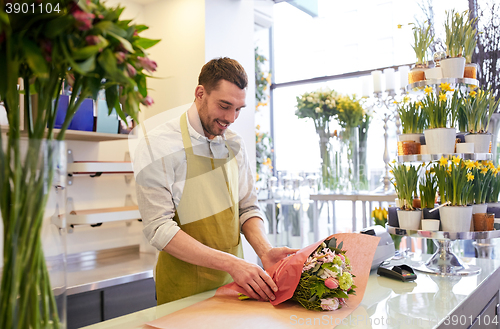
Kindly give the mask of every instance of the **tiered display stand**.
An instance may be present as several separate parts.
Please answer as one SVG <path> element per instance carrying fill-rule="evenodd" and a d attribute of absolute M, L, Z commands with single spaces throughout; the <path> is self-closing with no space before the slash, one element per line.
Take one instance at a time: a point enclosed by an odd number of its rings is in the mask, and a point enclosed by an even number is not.
<path fill-rule="evenodd" d="M 387 225 L 387 231 L 392 234 L 411 237 L 432 239 L 438 248 L 428 261 L 414 269 L 422 272 L 444 276 L 464 276 L 477 274 L 480 272 L 480 268 L 476 266 L 464 264 L 457 255 L 452 252 L 452 243 L 457 240 L 476 240 L 500 238 L 500 231 L 468 232 L 455 232 L 433 231 L 411 230 L 404 229 Z M 443 157 L 451 159 L 452 156 L 456 156 L 465 160 L 492 160 L 492 153 L 455 153 L 453 154 L 428 154 L 408 155 L 398 156 L 398 162 L 422 162 L 437 161 Z M 419 92 L 429 85 L 438 90 L 441 83 L 449 83 L 455 88 L 465 87 L 473 85 L 478 86 L 479 82 L 474 79 L 466 79 L 436 79 L 421 81 L 407 86 L 407 92 Z"/>

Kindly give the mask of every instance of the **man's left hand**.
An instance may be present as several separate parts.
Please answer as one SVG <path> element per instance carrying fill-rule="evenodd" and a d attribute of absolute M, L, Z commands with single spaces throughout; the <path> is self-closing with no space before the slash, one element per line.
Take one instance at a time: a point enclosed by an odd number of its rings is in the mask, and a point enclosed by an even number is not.
<path fill-rule="evenodd" d="M 273 266 L 277 262 L 291 254 L 293 254 L 299 250 L 300 249 L 293 249 L 286 247 L 280 247 L 278 248 L 272 248 L 267 251 L 261 258 L 261 259 L 264 269 L 267 269 Z"/>

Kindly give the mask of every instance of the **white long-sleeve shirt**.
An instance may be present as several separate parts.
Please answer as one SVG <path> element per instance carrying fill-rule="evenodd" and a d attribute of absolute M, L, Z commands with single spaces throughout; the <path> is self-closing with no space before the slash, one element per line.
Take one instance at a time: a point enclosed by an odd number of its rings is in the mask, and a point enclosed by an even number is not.
<path fill-rule="evenodd" d="M 187 172 L 186 157 L 182 140 L 180 125 L 180 116 L 158 126 L 147 134 L 147 139 L 141 140 L 136 150 L 133 163 L 136 180 L 136 187 L 138 203 L 144 227 L 143 231 L 149 243 L 159 250 L 163 249 L 180 229 L 173 218 L 182 196 Z M 216 158 L 227 158 L 229 152 L 226 147 L 225 140 L 231 148 L 237 160 L 239 172 L 239 206 L 240 226 L 251 217 L 264 218 L 259 208 L 257 196 L 254 186 L 254 179 L 242 137 L 228 129 L 223 136 L 217 136 L 211 140 L 205 137 L 195 103 L 187 111 L 187 121 L 188 129 L 195 155 Z"/>

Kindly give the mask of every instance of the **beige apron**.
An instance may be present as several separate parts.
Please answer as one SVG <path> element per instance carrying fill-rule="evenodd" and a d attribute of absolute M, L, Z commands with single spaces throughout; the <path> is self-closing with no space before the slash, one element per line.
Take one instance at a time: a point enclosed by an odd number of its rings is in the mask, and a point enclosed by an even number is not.
<path fill-rule="evenodd" d="M 183 142 L 185 150 L 187 163 L 187 174 L 184 189 L 174 219 L 183 231 L 200 242 L 211 248 L 226 252 L 242 258 L 243 256 L 240 234 L 238 199 L 238 167 L 236 159 L 230 147 L 225 143 L 230 155 L 225 159 L 216 159 L 194 155 L 187 124 L 186 113 L 181 116 L 180 124 Z M 156 270 L 156 281 L 157 301 L 158 305 L 179 299 L 216 288 L 231 282 L 231 276 L 225 272 L 191 264 L 175 258 L 163 250 L 159 255 Z"/>

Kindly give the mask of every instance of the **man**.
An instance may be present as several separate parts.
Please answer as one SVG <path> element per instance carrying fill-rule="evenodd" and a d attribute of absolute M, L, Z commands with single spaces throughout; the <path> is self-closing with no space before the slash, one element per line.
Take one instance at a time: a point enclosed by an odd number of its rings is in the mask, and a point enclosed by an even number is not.
<path fill-rule="evenodd" d="M 227 58 L 217 58 L 204 65 L 199 76 L 199 83 L 195 90 L 195 103 L 180 117 L 159 126 L 148 133 L 134 161 L 136 172 L 138 202 L 144 225 L 144 232 L 150 243 L 160 251 L 156 268 L 156 285 L 158 305 L 219 287 L 233 280 L 247 291 L 249 297 L 265 300 L 274 299 L 277 287 L 267 273 L 258 266 L 242 259 L 240 229 L 260 258 L 265 269 L 296 250 L 286 248 L 273 248 L 267 240 L 254 186 L 254 180 L 242 139 L 228 128 L 238 117 L 245 104 L 247 76 L 243 68 L 237 61 Z"/>

